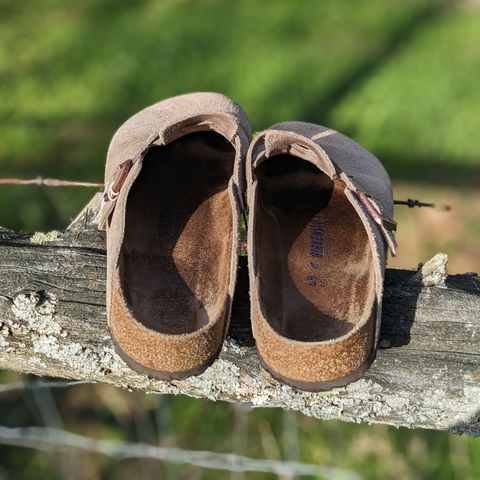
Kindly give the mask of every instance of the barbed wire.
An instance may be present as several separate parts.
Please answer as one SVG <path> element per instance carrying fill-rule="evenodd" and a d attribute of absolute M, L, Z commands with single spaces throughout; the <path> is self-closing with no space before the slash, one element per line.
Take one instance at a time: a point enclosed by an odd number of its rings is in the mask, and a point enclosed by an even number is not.
<path fill-rule="evenodd" d="M 94 382 L 88 381 L 54 381 L 36 380 L 34 381 L 16 381 L 5 384 L 0 384 L 0 394 L 5 393 L 21 390 L 29 390 L 47 388 L 64 388 L 77 385 L 86 384 L 90 384 Z"/>
<path fill-rule="evenodd" d="M 0 180 L 0 185 L 32 185 L 54 187 L 68 187 L 72 186 L 76 187 L 99 188 L 104 188 L 104 183 L 84 182 L 49 178 L 37 177 L 33 179 L 4 178 Z M 444 211 L 451 211 L 451 206 L 447 204 L 436 205 L 436 204 L 408 198 L 407 200 L 401 200 L 395 199 L 393 204 L 407 206 L 410 208 L 419 207 L 424 207 L 437 208 Z"/>
<path fill-rule="evenodd" d="M 66 180 L 47 178 L 37 177 L 33 179 L 4 178 L 0 178 L 0 185 L 35 185 L 39 186 L 60 187 L 71 186 L 93 188 L 103 188 L 105 184 L 101 183 L 85 182 Z"/>
<path fill-rule="evenodd" d="M 156 446 L 144 443 L 136 443 L 96 439 L 55 428 L 41 427 L 35 427 L 13 428 L 0 426 L 0 444 L 30 448 L 46 451 L 60 451 L 72 448 L 88 451 L 119 459 L 137 458 L 142 459 L 150 459 L 177 464 L 188 464 L 202 468 L 222 470 L 233 472 L 253 472 L 270 473 L 286 476 L 304 475 L 311 476 L 319 476 L 327 480 L 361 480 L 362 477 L 355 472 L 340 468 L 299 462 L 263 459 L 256 459 L 236 454 L 186 450 L 179 448 Z"/>

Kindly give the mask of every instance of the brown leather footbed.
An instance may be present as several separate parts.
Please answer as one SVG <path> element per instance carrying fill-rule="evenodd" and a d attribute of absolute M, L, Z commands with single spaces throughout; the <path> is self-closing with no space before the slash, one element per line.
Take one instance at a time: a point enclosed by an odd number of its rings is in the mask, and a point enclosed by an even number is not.
<path fill-rule="evenodd" d="M 259 188 L 258 207 L 255 224 L 258 269 L 261 273 L 259 289 L 266 319 L 277 333 L 289 339 L 307 342 L 314 342 L 334 340 L 348 333 L 360 322 L 364 322 L 370 315 L 373 302 L 374 276 L 371 249 L 366 231 L 360 218 L 345 195 L 343 182 L 331 179 L 314 165 L 302 159 L 289 155 L 277 155 L 264 160 L 255 170 Z"/>
<path fill-rule="evenodd" d="M 235 154 L 233 146 L 222 136 L 213 132 L 190 133 L 165 146 L 151 148 L 144 158 L 142 170 L 132 186 L 128 196 L 124 237 L 119 260 L 120 276 L 124 295 L 130 311 L 139 323 L 152 330 L 166 334 L 182 334 L 195 332 L 222 313 L 228 293 L 233 227 L 232 212 L 228 189 L 228 183 L 233 173 Z"/>

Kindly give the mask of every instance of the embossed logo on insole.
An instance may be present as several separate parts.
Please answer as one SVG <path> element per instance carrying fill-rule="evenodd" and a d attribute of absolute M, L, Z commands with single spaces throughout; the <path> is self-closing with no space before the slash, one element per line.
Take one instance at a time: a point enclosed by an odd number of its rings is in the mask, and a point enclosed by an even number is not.
<path fill-rule="evenodd" d="M 331 231 L 326 223 L 322 213 L 318 213 L 311 221 L 309 224 L 310 242 L 310 253 L 309 270 L 312 272 L 307 275 L 306 283 L 310 286 L 315 287 L 322 287 L 326 285 L 327 280 L 322 271 L 323 270 L 322 265 L 323 261 L 331 257 L 332 253 L 332 236 Z"/>

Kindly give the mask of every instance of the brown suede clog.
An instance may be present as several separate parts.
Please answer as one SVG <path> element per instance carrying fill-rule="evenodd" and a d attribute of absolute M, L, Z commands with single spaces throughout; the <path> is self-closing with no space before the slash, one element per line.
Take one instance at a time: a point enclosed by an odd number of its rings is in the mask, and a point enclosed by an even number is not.
<path fill-rule="evenodd" d="M 243 177 L 243 161 L 250 138 L 250 128 L 245 113 L 227 97 L 213 93 L 194 93 L 171 98 L 151 106 L 136 114 L 120 127 L 111 141 L 106 162 L 104 201 L 99 214 L 99 227 L 107 231 L 107 318 L 117 352 L 131 368 L 164 380 L 179 379 L 202 373 L 218 355 L 225 337 L 236 279 Z"/>
<path fill-rule="evenodd" d="M 316 125 L 299 122 L 277 124 L 263 132 L 252 142 L 247 155 L 247 195 L 249 211 L 248 244 L 252 326 L 258 351 L 263 364 L 274 377 L 300 389 L 316 391 L 342 386 L 359 378 L 374 360 L 380 327 L 382 294 L 387 248 L 395 252 L 392 191 L 389 177 L 381 164 L 374 156 L 352 140 L 337 132 Z"/>

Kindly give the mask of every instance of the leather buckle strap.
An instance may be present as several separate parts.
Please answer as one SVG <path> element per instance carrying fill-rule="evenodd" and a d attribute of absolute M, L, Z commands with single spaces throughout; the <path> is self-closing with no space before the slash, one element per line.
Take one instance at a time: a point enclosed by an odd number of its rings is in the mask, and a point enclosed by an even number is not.
<path fill-rule="evenodd" d="M 393 220 L 384 216 L 377 205 L 373 202 L 366 193 L 358 190 L 350 190 L 366 211 L 370 217 L 379 227 L 380 232 L 383 236 L 392 255 L 396 256 L 397 247 L 394 234 L 398 224 Z"/>
<path fill-rule="evenodd" d="M 387 230 L 392 231 L 396 231 L 397 227 L 397 223 L 395 221 L 384 216 L 378 210 L 372 203 L 368 197 L 364 192 L 357 190 L 355 192 L 360 201 L 374 221 L 379 225 Z"/>
<path fill-rule="evenodd" d="M 104 201 L 114 201 L 119 194 L 122 187 L 133 165 L 133 160 L 129 159 L 124 162 L 118 166 L 115 174 L 115 178 L 106 188 L 103 197 Z"/>
<path fill-rule="evenodd" d="M 140 160 L 144 156 L 151 145 L 159 138 L 159 134 L 157 133 L 150 136 L 145 143 L 139 154 L 133 159 L 129 159 L 121 163 L 117 168 L 113 176 L 113 180 L 105 185 L 105 189 L 102 198 L 101 204 L 94 221 L 97 223 L 100 230 L 105 230 L 107 226 L 108 220 L 114 209 L 117 199 L 124 184 L 132 168 L 138 160 Z"/>

